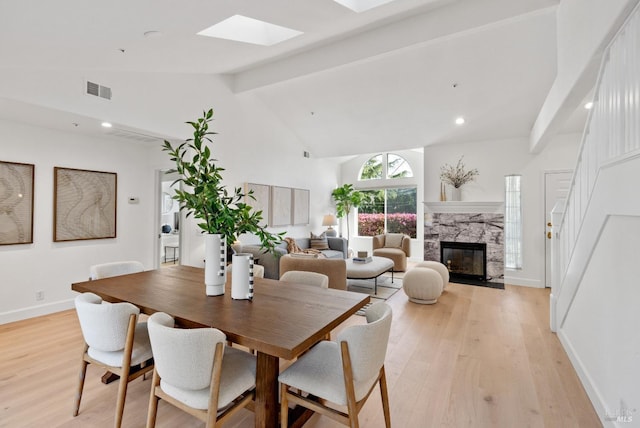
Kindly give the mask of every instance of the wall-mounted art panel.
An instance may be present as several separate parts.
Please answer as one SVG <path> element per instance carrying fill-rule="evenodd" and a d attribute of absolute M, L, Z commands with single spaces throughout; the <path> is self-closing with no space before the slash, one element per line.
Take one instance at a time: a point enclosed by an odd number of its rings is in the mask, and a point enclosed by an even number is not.
<path fill-rule="evenodd" d="M 25 244 L 33 243 L 33 216 L 34 194 L 34 165 L 0 161 L 0 245 Z"/>
<path fill-rule="evenodd" d="M 259 224 L 262 226 L 269 226 L 270 216 L 270 186 L 266 185 L 250 183 L 246 183 L 245 190 L 245 195 L 246 193 L 245 203 L 253 208 L 254 211 L 262 211 L 262 215 L 263 221 Z M 248 196 L 251 191 L 253 197 Z"/>
<path fill-rule="evenodd" d="M 310 194 L 309 190 L 301 189 L 293 189 L 293 225 L 305 225 L 309 224 L 309 210 Z"/>
<path fill-rule="evenodd" d="M 117 173 L 93 171 L 55 167 L 54 172 L 54 242 L 66 241 L 111 238 L 116 238 L 117 178 Z"/>
<path fill-rule="evenodd" d="M 292 224 L 292 189 L 287 187 L 271 186 L 271 217 L 270 226 L 286 226 Z"/>

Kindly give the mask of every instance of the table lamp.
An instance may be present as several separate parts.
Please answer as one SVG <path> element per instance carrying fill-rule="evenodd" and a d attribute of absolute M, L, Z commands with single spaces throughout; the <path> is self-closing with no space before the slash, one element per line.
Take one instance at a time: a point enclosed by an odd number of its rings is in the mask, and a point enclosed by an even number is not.
<path fill-rule="evenodd" d="M 323 216 L 322 226 L 328 226 L 328 229 L 324 232 L 327 237 L 336 237 L 337 235 L 337 231 L 330 226 L 336 225 L 338 224 L 337 222 L 337 218 L 332 214 L 328 214 Z"/>

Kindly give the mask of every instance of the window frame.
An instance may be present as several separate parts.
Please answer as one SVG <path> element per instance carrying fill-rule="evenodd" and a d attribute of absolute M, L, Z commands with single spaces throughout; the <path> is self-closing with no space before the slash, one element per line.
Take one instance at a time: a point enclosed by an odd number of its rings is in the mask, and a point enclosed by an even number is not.
<path fill-rule="evenodd" d="M 415 178 L 414 170 L 410 163 L 406 157 L 394 152 L 383 152 L 381 153 L 377 153 L 369 157 L 361 166 L 358 173 L 358 182 L 369 182 L 378 180 L 383 181 L 391 181 Z M 404 164 L 406 164 L 410 175 L 402 177 L 389 177 L 389 158 L 391 155 L 396 157 L 402 159 Z M 377 157 L 381 157 L 380 165 L 381 165 L 380 177 L 364 178 L 362 176 L 366 165 L 372 160 Z"/>
<path fill-rule="evenodd" d="M 505 205 L 504 228 L 504 263 L 505 269 L 516 270 L 521 270 L 523 266 L 523 225 L 522 216 L 523 212 L 522 207 L 522 176 L 518 174 L 505 175 Z"/>
<path fill-rule="evenodd" d="M 416 220 L 416 236 L 409 236 L 413 239 L 418 239 L 418 184 L 411 184 L 397 185 L 397 183 L 393 183 L 385 186 L 374 186 L 359 188 L 356 190 L 361 191 L 377 191 L 384 190 L 384 208 L 383 206 L 384 224 L 383 233 L 394 233 L 388 231 L 388 198 L 387 200 L 388 190 L 401 189 L 414 189 L 416 202 L 415 210 Z M 372 235 L 360 235 L 359 231 L 360 227 L 359 217 L 360 211 L 359 207 L 354 209 L 355 231 L 355 236 L 362 237 L 369 237 Z"/>

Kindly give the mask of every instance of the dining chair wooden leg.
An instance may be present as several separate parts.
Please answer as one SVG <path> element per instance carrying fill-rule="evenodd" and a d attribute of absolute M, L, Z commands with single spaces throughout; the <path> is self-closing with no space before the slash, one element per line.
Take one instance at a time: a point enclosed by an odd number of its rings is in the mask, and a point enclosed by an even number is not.
<path fill-rule="evenodd" d="M 129 370 L 125 367 L 123 371 L 122 375 L 119 381 L 118 389 L 118 393 L 116 407 L 116 411 L 114 427 L 116 428 L 120 428 L 122 423 L 125 402 L 128 383 L 127 378 L 129 374 Z"/>
<path fill-rule="evenodd" d="M 208 408 L 206 424 L 206 428 L 215 428 L 216 424 L 218 404 L 220 389 L 220 383 L 222 371 L 222 363 L 224 351 L 224 347 L 222 342 L 216 344 L 214 355 L 214 366 L 213 364 L 210 385 L 210 395 L 208 404 Z"/>
<path fill-rule="evenodd" d="M 120 428 L 122 423 L 126 394 L 129 381 L 130 366 L 133 347 L 135 327 L 138 318 L 134 315 L 130 315 L 129 322 L 122 363 L 122 371 L 118 374 L 120 374 L 116 407 L 116 412 L 114 426 L 116 428 Z"/>
<path fill-rule="evenodd" d="M 344 379 L 347 403 L 347 410 L 350 426 L 352 428 L 359 428 L 358 417 L 358 406 L 355 394 L 352 366 L 347 342 L 343 341 L 339 344 L 341 345 L 341 351 L 343 366 Z"/>
<path fill-rule="evenodd" d="M 154 367 L 153 373 L 151 389 L 147 419 L 146 428 L 154 428 L 156 423 L 157 411 L 159 398 L 156 394 L 156 388 L 159 387 L 160 382 L 160 378 L 158 374 L 156 369 Z"/>
<path fill-rule="evenodd" d="M 284 384 L 281 384 L 281 389 L 280 398 L 281 402 L 280 417 L 280 427 L 288 427 L 288 401 L 287 394 L 288 386 Z"/>
<path fill-rule="evenodd" d="M 78 415 L 79 411 L 80 404 L 82 396 L 84 384 L 88 363 L 84 357 L 88 349 L 88 345 L 85 344 L 83 347 L 82 356 L 82 361 L 78 381 L 78 385 L 74 399 L 74 408 L 73 415 L 74 417 Z"/>
<path fill-rule="evenodd" d="M 381 369 L 381 373 L 379 381 L 379 385 L 381 393 L 382 403 L 384 416 L 385 420 L 385 424 L 386 428 L 391 428 L 391 424 L 389 403 L 389 399 L 386 380 L 384 365 Z"/>

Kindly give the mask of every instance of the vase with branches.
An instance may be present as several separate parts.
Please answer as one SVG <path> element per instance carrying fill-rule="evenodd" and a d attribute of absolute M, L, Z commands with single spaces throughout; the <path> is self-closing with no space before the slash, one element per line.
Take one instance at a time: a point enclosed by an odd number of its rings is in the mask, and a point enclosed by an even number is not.
<path fill-rule="evenodd" d="M 456 165 L 454 166 L 446 164 L 441 167 L 440 176 L 442 182 L 453 187 L 452 192 L 452 200 L 460 200 L 460 189 L 463 185 L 472 181 L 480 174 L 476 168 L 467 170 L 463 161 L 463 155 L 458 161 Z"/>
<path fill-rule="evenodd" d="M 479 174 L 477 168 L 466 170 L 463 161 L 464 155 L 458 161 L 456 165 L 454 166 L 448 164 L 442 165 L 440 175 L 441 181 L 454 187 L 455 188 L 459 188 L 463 185 L 474 180 Z"/>
<path fill-rule="evenodd" d="M 226 245 L 234 242 L 243 233 L 254 233 L 260 240 L 263 247 L 273 252 L 277 244 L 281 242 L 285 232 L 274 234 L 265 229 L 261 224 L 263 220 L 262 211 L 256 211 L 245 202 L 247 198 L 253 199 L 253 192 L 244 193 L 240 187 L 230 191 L 223 183 L 222 173 L 224 169 L 217 164 L 217 159 L 213 158 L 210 145 L 212 144 L 211 136 L 217 134 L 209 129 L 210 123 L 213 119 L 213 109 L 203 112 L 203 116 L 195 121 L 185 122 L 193 128 L 193 137 L 174 147 L 170 142 L 165 140 L 162 149 L 168 153 L 176 167 L 166 173 L 177 173 L 181 176 L 174 183 L 181 183 L 180 189 L 176 190 L 173 198 L 180 203 L 180 210 L 186 211 L 186 216 L 201 220 L 196 224 L 207 235 L 219 235 L 221 244 L 218 244 L 222 251 L 226 251 Z M 212 292 L 208 285 L 212 280 L 213 262 L 205 263 L 205 281 L 208 289 L 207 293 L 224 294 L 225 267 L 221 264 L 215 276 L 216 289 Z M 219 254 L 220 260 L 227 259 Z"/>

